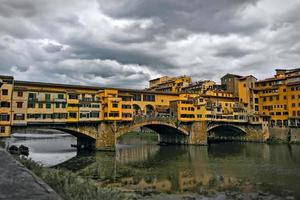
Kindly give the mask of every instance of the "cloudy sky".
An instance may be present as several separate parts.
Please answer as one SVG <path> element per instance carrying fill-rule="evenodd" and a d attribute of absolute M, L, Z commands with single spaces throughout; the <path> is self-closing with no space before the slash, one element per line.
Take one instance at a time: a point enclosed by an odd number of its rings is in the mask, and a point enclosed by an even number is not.
<path fill-rule="evenodd" d="M 218 81 L 221 76 L 228 72 L 244 75 L 252 74 L 260 79 L 272 75 L 275 68 L 285 68 L 300 67 L 300 0 L 294 0 L 148 0 L 54 0 L 1 0 L 0 5 L 0 74 L 12 75 L 19 80 L 23 80 L 66 83 L 135 88 L 145 88 L 149 79 L 165 75 L 175 76 L 182 75 L 191 75 L 193 80 L 210 79 Z"/>

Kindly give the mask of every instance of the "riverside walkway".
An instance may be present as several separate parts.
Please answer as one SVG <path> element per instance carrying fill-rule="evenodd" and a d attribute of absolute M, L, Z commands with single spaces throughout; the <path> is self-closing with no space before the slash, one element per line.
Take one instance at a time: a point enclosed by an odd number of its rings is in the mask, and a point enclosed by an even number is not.
<path fill-rule="evenodd" d="M 61 200 L 61 199 L 52 188 L 51 188 L 39 178 L 13 158 L 11 155 L 4 150 L 0 148 L 0 200 L 43 200 Z"/>

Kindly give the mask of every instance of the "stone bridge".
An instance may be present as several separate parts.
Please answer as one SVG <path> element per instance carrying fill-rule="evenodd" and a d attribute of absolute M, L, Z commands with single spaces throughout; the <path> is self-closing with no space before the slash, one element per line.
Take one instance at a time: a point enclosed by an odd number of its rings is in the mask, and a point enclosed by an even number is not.
<path fill-rule="evenodd" d="M 140 116 L 134 118 L 134 120 L 129 122 L 121 121 L 101 121 L 92 123 L 90 122 L 59 124 L 43 124 L 27 125 L 26 129 L 38 128 L 39 129 L 45 128 L 50 129 L 54 129 L 66 132 L 78 138 L 78 147 L 90 148 L 94 149 L 95 148 L 99 150 L 114 150 L 118 138 L 128 132 L 136 130 L 141 127 L 146 127 L 153 130 L 159 134 L 159 142 L 166 144 L 176 144 L 199 145 L 206 145 L 209 139 L 210 140 L 216 139 L 229 140 L 254 141 L 259 142 L 265 141 L 268 137 L 268 128 L 267 124 L 259 123 L 255 124 L 234 122 L 210 121 L 180 122 L 175 117 Z M 20 132 L 20 129 L 25 127 L 13 127 L 13 132 Z"/>

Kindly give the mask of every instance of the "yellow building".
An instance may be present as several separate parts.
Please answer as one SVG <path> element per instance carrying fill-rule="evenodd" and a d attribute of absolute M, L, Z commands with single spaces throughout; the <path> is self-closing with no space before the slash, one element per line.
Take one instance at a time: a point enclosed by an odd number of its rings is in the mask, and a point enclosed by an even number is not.
<path fill-rule="evenodd" d="M 256 92 L 258 96 L 259 113 L 264 116 L 264 120 L 268 120 L 272 126 L 300 126 L 300 69 L 292 69 L 290 70 L 278 69 L 274 77 L 263 80 L 256 82 Z"/>
<path fill-rule="evenodd" d="M 243 104 L 247 109 L 250 115 L 251 114 L 258 114 L 258 100 L 256 95 L 254 91 L 255 85 L 255 84 L 257 80 L 254 76 L 250 75 L 249 76 L 245 76 L 237 79 L 238 86 L 238 90 L 237 93 L 239 98 L 239 102 Z"/>
<path fill-rule="evenodd" d="M 147 90 L 153 91 L 172 92 L 180 92 L 182 88 L 188 86 L 192 81 L 191 77 L 185 76 L 173 77 L 163 76 L 163 77 L 150 80 L 149 83 L 149 87 Z"/>
<path fill-rule="evenodd" d="M 237 97 L 233 97 L 233 94 L 227 92 L 217 91 L 211 91 L 211 94 L 204 94 L 196 95 L 198 94 L 186 95 L 181 95 L 179 99 L 171 102 L 170 107 L 170 111 L 171 115 L 175 117 L 180 121 L 186 122 L 195 121 L 208 121 L 212 120 L 217 121 L 231 121 L 248 122 L 247 110 L 239 101 Z"/>
<path fill-rule="evenodd" d="M 227 74 L 222 77 L 221 78 L 221 85 L 225 86 L 225 90 L 228 92 L 230 92 L 234 94 L 234 96 L 237 96 L 238 94 L 238 79 L 241 78 L 242 78 L 242 76 L 234 74 L 227 73 Z"/>
<path fill-rule="evenodd" d="M 118 89 L 105 89 L 99 93 L 100 99 L 102 103 L 102 111 L 101 120 L 116 120 L 129 121 L 133 119 L 133 108 L 132 99 L 133 99 L 132 95 L 124 93 L 119 93 Z"/>
<path fill-rule="evenodd" d="M 190 93 L 205 94 L 208 90 L 212 90 L 216 84 L 214 81 L 209 80 L 205 80 L 203 81 L 199 81 L 191 83 L 187 86 L 185 86 L 181 88 L 181 92 Z"/>
<path fill-rule="evenodd" d="M 13 84 L 14 83 L 13 78 L 14 77 L 8 76 L 0 76 L 0 84 L 1 88 L 0 99 L 1 100 L 0 105 L 0 136 L 2 137 L 9 136 L 9 135 L 11 131 L 11 119 L 12 114 L 11 110 L 12 104 Z"/>

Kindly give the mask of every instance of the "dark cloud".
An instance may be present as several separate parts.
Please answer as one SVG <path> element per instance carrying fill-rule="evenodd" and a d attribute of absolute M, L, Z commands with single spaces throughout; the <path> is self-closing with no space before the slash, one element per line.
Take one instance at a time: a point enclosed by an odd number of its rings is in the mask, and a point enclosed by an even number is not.
<path fill-rule="evenodd" d="M 131 18 L 135 19 L 146 18 L 160 19 L 163 24 L 161 31 L 181 28 L 198 32 L 208 32 L 216 34 L 225 34 L 233 32 L 246 32 L 253 31 L 264 25 L 261 24 L 249 24 L 245 23 L 241 24 L 235 24 L 233 20 L 240 17 L 240 13 L 248 6 L 256 4 L 258 0 L 212 0 L 208 1 L 204 0 L 191 0 L 187 2 L 180 0 L 127 0 L 123 1 L 115 0 L 108 1 L 104 0 L 98 0 L 100 9 L 110 16 L 118 18 Z"/>
<path fill-rule="evenodd" d="M 58 44 L 48 43 L 50 44 L 45 45 L 44 47 L 45 51 L 50 52 L 48 53 L 53 53 L 61 51 L 63 48 L 63 46 Z"/>
<path fill-rule="evenodd" d="M 242 57 L 251 53 L 252 51 L 247 49 L 243 49 L 240 47 L 236 47 L 228 45 L 229 46 L 221 47 L 217 50 L 217 51 L 215 55 L 218 57 L 225 57 L 238 58 Z"/>
<path fill-rule="evenodd" d="M 178 76 L 183 74 L 192 76 L 194 80 L 205 79 L 212 79 L 216 81 L 225 73 L 230 72 L 244 75 L 252 74 L 260 78 L 273 73 L 275 66 L 296 67 L 300 60 L 299 54 L 300 50 L 300 20 L 299 13 L 300 3 L 296 0 L 291 0 L 287 3 L 280 0 L 192 0 L 188 1 L 176 0 L 105 0 L 83 1 L 79 0 L 69 1 L 53 0 L 49 1 L 23 0 L 2 0 L 0 6 L 0 74 L 6 74 L 13 75 L 18 79 L 67 83 L 74 84 L 86 84 L 107 86 L 140 88 L 145 87 L 149 79 L 163 75 Z"/>

